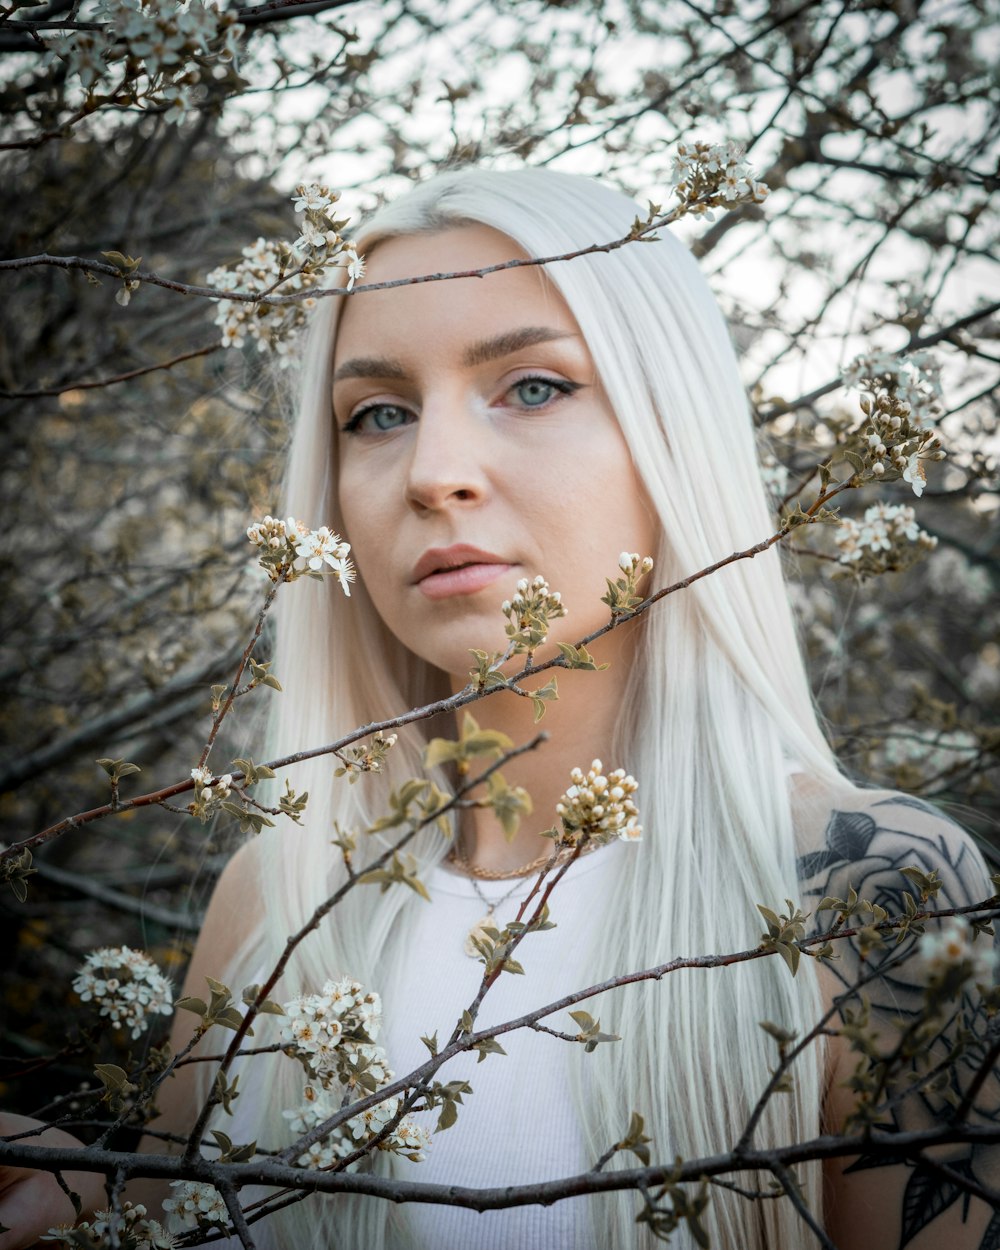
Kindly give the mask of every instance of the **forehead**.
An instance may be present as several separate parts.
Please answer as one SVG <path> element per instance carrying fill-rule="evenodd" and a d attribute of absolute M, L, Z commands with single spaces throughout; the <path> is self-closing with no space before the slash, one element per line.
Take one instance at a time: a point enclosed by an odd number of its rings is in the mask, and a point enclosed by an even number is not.
<path fill-rule="evenodd" d="M 362 291 L 348 298 L 340 317 L 334 356 L 335 365 L 352 355 L 377 349 L 400 354 L 419 345 L 428 352 L 457 341 L 466 342 L 500 330 L 525 325 L 545 325 L 567 333 L 579 333 L 571 312 L 540 266 L 522 266 L 485 275 L 411 284 L 375 291 Z M 367 255 L 365 284 L 418 278 L 433 274 L 475 271 L 527 256 L 519 246 L 501 232 L 479 224 L 458 226 L 430 233 L 392 238 L 377 243 Z"/>

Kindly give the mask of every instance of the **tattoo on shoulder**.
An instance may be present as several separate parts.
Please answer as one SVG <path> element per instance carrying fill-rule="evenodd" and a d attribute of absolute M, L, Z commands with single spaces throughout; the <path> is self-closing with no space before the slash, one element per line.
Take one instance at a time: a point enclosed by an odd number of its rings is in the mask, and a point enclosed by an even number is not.
<path fill-rule="evenodd" d="M 844 939 L 833 944 L 837 958 L 828 965 L 843 988 L 839 1010 L 858 1062 L 849 1085 L 858 1093 L 851 1128 L 865 1126 L 900 1135 L 953 1118 L 961 1108 L 969 1123 L 997 1129 L 992 1140 L 953 1147 L 946 1162 L 935 1157 L 912 1160 L 902 1198 L 900 1250 L 943 1213 L 957 1210 L 965 1222 L 972 1194 L 1000 1189 L 1000 1011 L 989 1017 L 983 997 L 972 981 L 936 1008 L 928 1026 L 927 971 L 918 951 L 919 931 L 895 939 Z M 846 899 L 852 886 L 860 898 L 883 907 L 892 917 L 906 914 L 906 895 L 915 889 L 901 870 L 910 866 L 939 876 L 941 892 L 922 907 L 938 910 L 975 904 L 994 893 L 972 842 L 929 804 L 902 795 L 874 802 L 864 811 L 832 811 L 820 847 L 801 856 L 797 865 L 806 909 L 826 896 Z M 1000 1250 L 1000 1209 L 996 1207 L 978 1250 Z M 863 1154 L 847 1170 L 853 1172 L 886 1165 L 885 1159 Z M 833 913 L 823 912 L 813 930 L 821 933 L 833 923 Z M 868 978 L 863 997 L 856 991 L 860 979 Z M 938 928 L 932 920 L 925 931 Z"/>

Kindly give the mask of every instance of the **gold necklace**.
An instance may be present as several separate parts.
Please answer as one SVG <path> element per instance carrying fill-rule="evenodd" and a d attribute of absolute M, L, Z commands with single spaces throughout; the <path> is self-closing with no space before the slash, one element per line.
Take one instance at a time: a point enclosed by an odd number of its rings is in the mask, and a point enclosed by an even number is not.
<path fill-rule="evenodd" d="M 576 853 L 576 847 L 566 847 L 556 852 L 548 851 L 530 862 L 515 869 L 506 871 L 489 870 L 475 866 L 468 860 L 460 843 L 457 838 L 447 857 L 448 862 L 456 866 L 469 877 L 492 881 L 499 881 L 525 877 L 539 870 L 548 863 L 553 862 L 553 867 L 559 866 Z M 597 841 L 588 841 L 578 853 L 576 857 L 580 858 L 607 844 Z"/>
<path fill-rule="evenodd" d="M 451 863 L 457 865 L 468 877 L 492 881 L 519 879 L 539 870 L 552 859 L 554 851 L 548 851 L 530 862 L 516 869 L 507 871 L 499 871 L 480 868 L 472 864 L 467 858 L 460 843 L 457 839 L 447 858 Z"/>

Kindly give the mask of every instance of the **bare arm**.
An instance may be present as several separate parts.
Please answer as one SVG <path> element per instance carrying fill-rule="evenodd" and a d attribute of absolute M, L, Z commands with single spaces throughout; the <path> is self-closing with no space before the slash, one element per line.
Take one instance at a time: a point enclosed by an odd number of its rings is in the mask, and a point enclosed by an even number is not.
<path fill-rule="evenodd" d="M 882 974 L 866 988 L 871 1014 L 864 1028 L 872 1037 L 876 1077 L 881 1060 L 893 1054 L 910 1027 L 912 1053 L 902 1053 L 894 1076 L 876 1098 L 878 1128 L 889 1133 L 929 1127 L 951 1116 L 1000 1034 L 1000 1017 L 990 1020 L 972 983 L 948 1002 L 926 1036 L 911 1036 L 924 1003 L 926 971 L 913 952 L 919 939 L 913 935 L 896 944 L 892 938 L 864 956 L 855 938 L 837 944 L 838 959 L 822 970 L 825 995 L 830 1002 L 870 969 L 879 968 Z M 864 1158 L 829 1163 L 825 1176 L 827 1230 L 839 1250 L 996 1250 L 1000 1245 L 1000 1216 L 986 1202 L 963 1191 L 959 1178 L 995 1192 L 1000 1188 L 1000 1144 L 952 1145 L 903 1164 L 881 1165 Z M 799 863 L 808 908 L 828 895 L 846 899 L 850 888 L 896 915 L 905 912 L 903 892 L 916 890 L 899 869 L 910 866 L 939 875 L 943 889 L 926 905 L 940 910 L 973 904 L 994 894 L 980 856 L 968 836 L 929 805 L 898 793 L 861 793 L 827 814 L 825 829 Z M 826 1110 L 829 1130 L 839 1131 L 867 1094 L 859 1056 L 842 1036 L 832 1040 Z M 995 1128 L 1000 1143 L 1000 1070 L 991 1062 L 968 1122 Z M 963 1029 L 970 1030 L 967 1048 L 956 1059 L 949 1049 Z M 856 996 L 841 1005 L 841 1022 L 863 1006 Z M 819 919 L 820 929 L 832 922 L 834 913 L 826 910 Z M 940 922 L 927 922 L 926 932 L 937 932 Z"/>
<path fill-rule="evenodd" d="M 255 912 L 251 902 L 257 893 L 252 850 L 248 845 L 234 855 L 217 882 L 186 976 L 181 996 L 206 997 L 206 975 L 221 980 L 227 966 L 250 934 L 249 918 Z M 198 1064 L 187 1064 L 165 1081 L 156 1098 L 159 1114 L 148 1126 L 155 1131 L 186 1137 L 196 1119 L 200 1106 L 196 1084 Z M 163 1199 L 170 1194 L 166 1181 L 138 1180 L 128 1185 L 128 1197 L 147 1206 L 151 1214 L 158 1214 Z M 170 1036 L 171 1053 L 175 1054 L 189 1044 L 199 1020 L 190 1012 L 177 1011 Z M 143 1153 L 180 1154 L 184 1146 L 146 1133 L 138 1148 Z M 208 1032 L 193 1053 L 216 1053 L 224 1049 L 232 1035 L 217 1027 Z"/>

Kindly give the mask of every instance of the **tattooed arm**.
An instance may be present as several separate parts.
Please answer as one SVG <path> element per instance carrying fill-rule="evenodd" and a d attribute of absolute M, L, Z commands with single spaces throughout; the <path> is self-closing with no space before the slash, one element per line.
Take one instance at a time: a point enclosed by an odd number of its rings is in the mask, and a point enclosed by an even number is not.
<path fill-rule="evenodd" d="M 825 1172 L 826 1228 L 839 1250 L 1000 1250 L 1000 1209 L 969 1193 L 969 1187 L 1000 1193 L 1000 1013 L 991 1020 L 971 979 L 958 993 L 943 997 L 931 1024 L 921 1029 L 928 969 L 916 951 L 920 938 L 912 933 L 897 943 L 894 936 L 862 954 L 863 943 L 853 938 L 834 943 L 838 959 L 819 968 L 827 1002 L 842 998 L 838 1024 L 861 1041 L 861 1052 L 844 1033 L 830 1040 L 826 1113 L 829 1132 L 861 1127 L 856 1116 L 885 1132 L 908 1132 L 946 1122 L 983 1068 L 984 1075 L 967 1122 L 996 1129 L 996 1142 L 940 1146 L 925 1157 L 888 1165 L 869 1157 L 832 1161 Z M 963 831 L 926 803 L 897 793 L 852 791 L 832 809 L 827 804 L 799 861 L 805 909 L 814 908 L 826 895 L 847 900 L 851 888 L 895 917 L 906 913 L 906 892 L 920 900 L 914 883 L 900 870 L 911 866 L 941 879 L 941 890 L 922 906 L 940 910 L 977 903 L 996 893 L 976 847 Z M 853 990 L 859 979 L 877 969 L 879 975 L 865 987 L 870 1013 Z M 985 967 L 991 937 L 984 934 L 969 948 Z M 825 910 L 815 919 L 818 931 L 829 929 L 837 913 Z M 967 1029 L 965 1049 L 956 1056 L 951 1049 Z M 936 934 L 946 922 L 929 921 L 924 931 Z M 871 923 L 871 913 L 851 917 L 850 924 Z"/>

